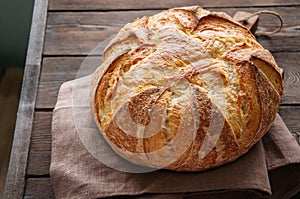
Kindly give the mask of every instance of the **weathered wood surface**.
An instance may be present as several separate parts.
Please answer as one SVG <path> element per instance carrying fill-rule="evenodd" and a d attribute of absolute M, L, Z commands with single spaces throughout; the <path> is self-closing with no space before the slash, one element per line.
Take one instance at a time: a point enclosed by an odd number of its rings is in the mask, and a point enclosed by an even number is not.
<path fill-rule="evenodd" d="M 14 148 L 21 152 L 18 157 L 22 156 L 19 162 L 12 162 L 11 171 L 19 171 L 18 175 L 11 174 L 12 179 L 22 179 L 13 181 L 6 190 L 6 198 L 54 198 L 49 177 L 49 169 L 51 154 L 51 125 L 52 111 L 55 105 L 59 87 L 64 82 L 76 78 L 77 72 L 83 61 L 95 46 L 117 32 L 122 26 L 138 17 L 152 15 L 163 9 L 173 7 L 193 5 L 197 4 L 213 11 L 224 11 L 232 16 L 238 10 L 250 12 L 267 9 L 280 13 L 283 17 L 285 25 L 280 33 L 270 37 L 258 37 L 259 42 L 272 51 L 277 62 L 285 71 L 285 95 L 282 99 L 279 112 L 290 130 L 294 135 L 299 134 L 300 130 L 300 69 L 298 65 L 300 58 L 300 25 L 299 21 L 300 15 L 300 1 L 294 0 L 279 1 L 275 0 L 232 0 L 228 1 L 218 0 L 214 1 L 208 0 L 198 1 L 194 0 L 186 1 L 180 1 L 166 0 L 162 1 L 152 0 L 143 1 L 137 0 L 127 0 L 125 4 L 123 0 L 50 0 L 45 38 L 42 30 L 47 15 L 41 15 L 38 19 L 34 18 L 33 24 L 39 25 L 38 29 L 32 28 L 31 38 L 36 37 L 36 43 L 30 42 L 27 63 L 27 73 L 25 70 L 22 98 L 23 103 L 27 101 L 25 109 L 20 108 L 18 119 L 20 124 L 24 123 L 28 124 L 28 128 L 17 128 L 16 133 L 22 129 L 25 133 L 14 140 Z M 267 31 L 277 28 L 278 23 L 277 19 L 271 16 L 262 16 L 259 23 L 260 30 Z M 95 57 L 89 57 L 91 64 L 96 66 L 100 64 L 101 56 L 101 50 L 92 53 Z M 38 9 L 41 14 L 46 8 L 38 8 L 41 4 L 47 7 L 47 1 L 37 0 L 35 10 Z M 18 191 L 10 185 L 19 182 Z M 40 54 L 44 43 L 43 58 Z M 15 166 L 21 163 L 21 170 Z M 28 165 L 26 172 L 24 162 Z M 33 106 L 35 106 L 35 111 L 33 117 Z M 30 138 L 30 148 L 27 142 Z M 41 58 L 42 65 L 40 70 Z M 26 187 L 23 195 L 24 186 Z"/>
<path fill-rule="evenodd" d="M 54 108 L 56 101 L 58 93 L 59 88 L 63 82 L 70 80 L 75 79 L 77 72 L 81 65 L 83 61 L 86 57 L 48 57 L 43 59 L 43 64 L 42 73 L 40 78 L 40 82 L 38 90 L 38 95 L 37 99 L 36 108 L 43 109 L 50 109 Z M 278 65 L 284 69 L 285 73 L 284 82 L 285 94 L 282 98 L 282 104 L 300 104 L 300 67 L 297 66 L 300 62 L 300 52 L 291 52 L 289 53 L 274 53 L 274 56 L 277 61 Z M 100 64 L 100 57 L 90 57 L 89 61 L 96 66 Z"/>
<path fill-rule="evenodd" d="M 36 108 L 45 109 L 50 109 L 54 108 L 59 89 L 62 83 L 76 78 L 78 75 L 77 73 L 82 63 L 86 57 L 53 57 L 51 58 L 44 58 L 43 65 L 38 92 L 37 100 L 36 104 Z M 88 62 L 95 66 L 101 65 L 101 57 L 88 57 Z"/>
<path fill-rule="evenodd" d="M 27 174 L 28 176 L 49 175 L 49 171 L 51 151 L 51 128 L 52 112 L 35 112 L 34 120 L 33 125 L 33 129 L 31 139 L 31 144 L 29 154 L 29 159 L 28 163 Z"/>
<path fill-rule="evenodd" d="M 29 167 L 27 172 L 28 178 L 26 183 L 27 189 L 26 187 L 25 197 L 32 198 L 52 198 L 53 193 L 51 187 L 49 176 L 50 157 L 51 143 L 51 132 L 50 134 L 52 112 L 36 112 L 35 115 L 34 126 L 33 130 L 29 160 Z M 279 112 L 281 116 L 287 125 L 289 129 L 292 133 L 300 132 L 300 122 L 298 118 L 300 114 L 300 107 L 286 106 L 280 108 Z M 41 176 L 44 178 L 35 178 Z"/>
<path fill-rule="evenodd" d="M 95 0 L 85 0 L 84 2 L 80 0 L 52 0 L 50 2 L 49 9 L 52 10 L 125 10 L 148 9 L 163 9 L 173 7 L 193 5 L 199 5 L 207 8 L 210 7 L 247 7 L 264 6 L 268 6 L 299 5 L 300 3 L 299 1 L 291 0 L 280 1 L 276 0 L 229 0 L 231 1 L 217 0 L 212 1 L 210 0 L 201 0 L 203 1 L 195 0 L 188 0 L 190 1 L 180 0 L 176 1 L 172 0 L 162 0 L 164 1 L 150 0 L 143 1 L 137 0 L 126 0 L 125 4 L 123 0 L 101 0 L 103 1 Z"/>
<path fill-rule="evenodd" d="M 37 0 L 34 5 L 33 18 L 31 28 L 28 50 L 26 60 L 26 64 L 24 72 L 21 95 L 20 96 L 20 101 L 18 110 L 13 143 L 5 188 L 4 194 L 4 198 L 22 198 L 25 186 L 25 179 L 28 156 L 34 111 L 39 78 L 42 56 L 42 51 L 44 40 L 44 36 L 47 12 L 48 1 L 46 0 L 41 1 Z"/>
<path fill-rule="evenodd" d="M 284 72 L 284 96 L 281 97 L 281 104 L 300 104 L 300 69 L 299 65 L 300 61 L 300 52 L 292 52 L 288 53 L 287 52 L 283 53 L 275 53 L 274 56 L 279 66 L 283 68 Z"/>
<path fill-rule="evenodd" d="M 45 178 L 30 178 L 26 180 L 26 190 L 24 194 L 24 199 L 47 199 L 54 198 L 54 195 L 49 177 Z"/>
<path fill-rule="evenodd" d="M 46 38 L 45 42 L 44 55 L 88 55 L 94 47 L 102 41 L 106 39 L 111 35 L 116 34 L 123 25 L 132 21 L 138 17 L 147 16 L 160 12 L 157 10 L 144 10 L 142 11 L 124 11 L 102 12 L 53 12 L 49 14 L 47 25 Z M 299 51 L 300 41 L 300 24 L 298 19 L 300 18 L 299 6 L 292 7 L 275 7 L 265 8 L 267 9 L 275 11 L 281 14 L 284 20 L 284 26 L 281 32 L 269 37 L 258 36 L 258 41 L 266 48 L 273 52 Z M 261 17 L 258 31 L 268 31 L 276 29 L 280 22 L 273 16 L 266 16 Z M 238 10 L 243 10 L 249 12 L 253 12 L 263 9 L 261 8 L 211 8 L 212 11 L 223 11 L 232 16 Z"/>
<path fill-rule="evenodd" d="M 287 107 L 282 107 L 279 109 L 279 113 L 282 117 L 285 123 L 288 127 L 290 131 L 294 136 L 300 145 L 300 106 L 294 106 L 296 107 L 290 106 L 285 106 Z"/>

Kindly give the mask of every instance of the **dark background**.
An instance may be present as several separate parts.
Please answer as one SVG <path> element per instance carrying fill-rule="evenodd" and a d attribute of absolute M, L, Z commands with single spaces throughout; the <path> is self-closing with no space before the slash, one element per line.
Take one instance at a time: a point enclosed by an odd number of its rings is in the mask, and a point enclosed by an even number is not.
<path fill-rule="evenodd" d="M 4 68 L 9 67 L 24 67 L 25 60 L 31 21 L 32 11 L 34 0 L 1 0 L 0 3 L 0 60 L 0 64 L 2 71 L 2 76 Z"/>
<path fill-rule="evenodd" d="M 0 0 L 0 199 L 2 198 L 7 172 L 12 142 L 19 99 L 21 88 L 24 67 L 25 65 L 27 48 L 31 23 L 32 12 L 33 8 L 34 0 Z"/>

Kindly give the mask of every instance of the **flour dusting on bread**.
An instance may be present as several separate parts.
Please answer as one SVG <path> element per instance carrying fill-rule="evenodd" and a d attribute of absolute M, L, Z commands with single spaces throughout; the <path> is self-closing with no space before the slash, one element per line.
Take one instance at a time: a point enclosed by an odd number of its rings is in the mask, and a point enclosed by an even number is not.
<path fill-rule="evenodd" d="M 143 17 L 124 26 L 106 48 L 103 54 L 103 63 L 95 72 L 91 86 L 90 101 L 96 123 L 104 137 L 116 153 L 131 162 L 145 166 L 183 171 L 199 171 L 218 166 L 232 161 L 248 151 L 267 131 L 274 120 L 280 101 L 280 97 L 283 93 L 282 70 L 276 64 L 270 52 L 262 47 L 248 29 L 237 23 L 225 13 L 207 11 L 197 6 L 170 9 L 149 17 Z"/>

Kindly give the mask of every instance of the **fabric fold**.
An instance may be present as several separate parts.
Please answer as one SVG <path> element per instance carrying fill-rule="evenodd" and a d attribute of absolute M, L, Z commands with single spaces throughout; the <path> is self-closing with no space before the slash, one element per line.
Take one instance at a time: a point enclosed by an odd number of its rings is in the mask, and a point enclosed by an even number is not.
<path fill-rule="evenodd" d="M 98 131 L 91 114 L 88 99 L 90 76 L 82 78 L 64 83 L 60 89 L 52 120 L 52 148 L 50 174 L 52 184 L 56 198 L 104 198 L 108 197 L 117 198 L 184 198 L 240 198 L 246 196 L 250 198 L 278 198 L 291 196 L 300 190 L 300 180 L 289 178 L 289 175 L 294 175 L 294 177 L 300 179 L 299 165 L 300 161 L 300 147 L 288 130 L 278 114 L 273 125 L 264 138 L 260 141 L 245 154 L 232 163 L 202 172 L 178 172 L 166 170 L 159 170 L 143 173 L 131 173 L 116 169 L 122 166 L 139 170 L 139 166 L 131 164 L 114 153 Z M 109 165 L 117 166 L 111 169 Z M 280 181 L 284 177 L 286 181 Z"/>

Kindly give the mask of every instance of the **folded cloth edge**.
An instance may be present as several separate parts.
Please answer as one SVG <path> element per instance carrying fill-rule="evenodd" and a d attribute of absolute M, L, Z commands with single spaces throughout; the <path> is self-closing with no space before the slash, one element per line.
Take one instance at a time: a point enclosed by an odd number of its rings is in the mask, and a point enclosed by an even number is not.
<path fill-rule="evenodd" d="M 65 105 L 64 107 L 58 107 L 58 105 L 62 105 L 58 103 L 62 100 L 60 98 L 62 93 L 61 93 L 66 86 L 67 89 L 69 85 L 70 86 L 72 87 L 72 85 L 74 80 L 72 81 L 66 82 L 62 85 L 60 91 L 59 89 L 59 94 L 57 103 L 54 110 L 55 113 L 58 109 L 63 108 L 71 108 L 72 106 Z M 270 167 L 267 168 L 270 169 L 275 169 L 279 167 L 282 166 L 287 163 L 286 161 L 283 160 L 279 161 L 280 165 L 280 166 L 274 166 L 275 164 L 270 166 Z M 264 138 L 263 141 L 265 146 L 265 143 L 270 143 L 269 140 L 271 139 L 267 138 Z M 277 120 L 281 120 L 283 122 L 279 115 L 276 117 L 280 118 Z M 297 160 L 293 162 L 298 163 L 297 161 L 299 160 Z M 272 135 L 271 138 L 273 138 Z M 286 126 L 285 127 L 286 129 Z M 268 141 L 265 141 L 266 140 Z"/>

